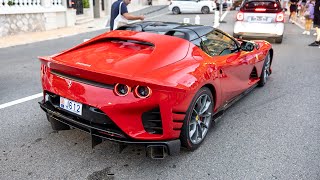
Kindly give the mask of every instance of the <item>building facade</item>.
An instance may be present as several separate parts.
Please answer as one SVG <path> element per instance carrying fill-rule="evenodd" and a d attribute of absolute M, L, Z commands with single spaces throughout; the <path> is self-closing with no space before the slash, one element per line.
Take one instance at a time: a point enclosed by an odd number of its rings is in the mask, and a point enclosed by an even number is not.
<path fill-rule="evenodd" d="M 110 14 L 111 5 L 116 0 L 0 0 L 0 37 L 18 34 L 26 32 L 30 32 L 45 31 L 65 27 L 70 27 L 78 24 L 85 23 L 94 19 L 103 17 L 108 18 Z M 148 4 L 147 0 L 132 0 L 129 6 L 129 11 L 134 11 L 147 6 Z M 153 0 L 155 6 L 156 5 L 166 3 L 166 0 Z M 83 1 L 87 1 L 84 4 Z"/>

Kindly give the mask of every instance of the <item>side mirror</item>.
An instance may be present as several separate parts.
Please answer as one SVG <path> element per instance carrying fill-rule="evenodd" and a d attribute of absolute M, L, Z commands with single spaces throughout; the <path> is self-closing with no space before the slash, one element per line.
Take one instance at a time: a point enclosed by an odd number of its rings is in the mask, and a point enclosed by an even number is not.
<path fill-rule="evenodd" d="M 241 50 L 246 51 L 253 51 L 256 46 L 253 42 L 245 41 L 243 41 L 240 46 Z"/>

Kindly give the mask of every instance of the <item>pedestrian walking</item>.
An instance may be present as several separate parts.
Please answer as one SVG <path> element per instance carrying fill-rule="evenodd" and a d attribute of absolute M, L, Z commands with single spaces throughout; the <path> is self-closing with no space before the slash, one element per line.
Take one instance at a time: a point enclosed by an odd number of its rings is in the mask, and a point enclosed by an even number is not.
<path fill-rule="evenodd" d="M 128 20 L 144 20 L 144 16 L 136 16 L 129 13 L 128 14 L 127 4 L 128 6 L 131 2 L 131 0 L 117 0 L 112 4 L 111 9 L 110 28 L 110 30 L 113 30 L 124 25 L 128 23 Z"/>
<path fill-rule="evenodd" d="M 306 7 L 306 9 L 304 13 L 305 21 L 305 30 L 302 34 L 310 35 L 310 32 L 312 24 L 314 17 L 314 8 L 315 0 L 311 0 L 311 1 L 307 3 L 305 7 Z"/>
<path fill-rule="evenodd" d="M 296 17 L 298 8 L 298 4 L 299 0 L 290 0 L 290 10 L 289 21 L 293 23 L 296 21 Z"/>
<path fill-rule="evenodd" d="M 316 41 L 308 45 L 311 46 L 320 46 L 320 0 L 316 0 L 314 8 L 314 17 L 313 22 L 314 26 L 316 29 L 317 36 L 316 37 Z"/>

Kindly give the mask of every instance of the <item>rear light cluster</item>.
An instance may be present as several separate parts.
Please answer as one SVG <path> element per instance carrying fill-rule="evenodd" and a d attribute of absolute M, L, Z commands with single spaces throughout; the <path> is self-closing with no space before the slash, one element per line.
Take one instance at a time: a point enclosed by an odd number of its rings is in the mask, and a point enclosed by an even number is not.
<path fill-rule="evenodd" d="M 47 73 L 48 71 L 48 67 L 46 65 L 42 64 L 41 65 L 41 75 L 43 75 Z"/>
<path fill-rule="evenodd" d="M 276 18 L 276 22 L 284 22 L 284 16 L 283 12 L 281 12 L 277 14 Z"/>
<path fill-rule="evenodd" d="M 278 13 L 277 12 L 276 18 L 276 22 L 284 22 L 284 13 L 282 12 Z M 243 21 L 244 19 L 244 13 L 240 11 L 241 12 L 238 12 L 236 17 L 237 21 Z M 267 9 L 261 8 L 256 8 L 255 11 L 259 12 L 257 11 L 262 12 L 266 10 Z"/>
<path fill-rule="evenodd" d="M 241 12 L 238 12 L 236 17 L 237 19 L 237 21 L 243 21 L 244 19 L 244 13 L 240 11 Z"/>
<path fill-rule="evenodd" d="M 138 86 L 140 85 L 136 86 L 133 89 L 134 96 L 138 98 L 147 98 L 151 96 L 152 92 L 152 90 L 147 86 Z M 129 94 L 132 90 L 132 88 L 127 85 L 117 83 L 114 87 L 114 93 L 118 96 L 125 96 Z"/>
<path fill-rule="evenodd" d="M 266 10 L 266 8 L 255 8 L 255 10 L 253 11 L 260 12 L 265 12 Z"/>

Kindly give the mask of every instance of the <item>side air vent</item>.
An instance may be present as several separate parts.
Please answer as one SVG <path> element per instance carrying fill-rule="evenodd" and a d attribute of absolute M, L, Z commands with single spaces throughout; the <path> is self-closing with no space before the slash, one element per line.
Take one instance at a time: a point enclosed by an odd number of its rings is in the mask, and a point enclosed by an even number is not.
<path fill-rule="evenodd" d="M 149 111 L 143 113 L 142 116 L 142 122 L 145 129 L 148 133 L 153 134 L 161 134 L 163 133 L 162 124 L 160 109 L 158 108 L 156 108 Z"/>
<path fill-rule="evenodd" d="M 259 77 L 258 76 L 257 72 L 256 67 L 254 67 L 250 75 L 250 79 L 254 79 Z"/>

